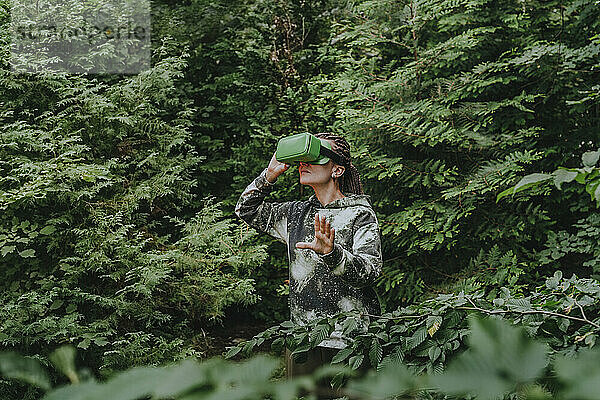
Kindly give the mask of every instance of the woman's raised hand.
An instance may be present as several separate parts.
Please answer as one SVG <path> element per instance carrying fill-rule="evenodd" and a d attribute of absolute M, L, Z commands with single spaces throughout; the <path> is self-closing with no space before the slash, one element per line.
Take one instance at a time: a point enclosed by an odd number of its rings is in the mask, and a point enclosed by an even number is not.
<path fill-rule="evenodd" d="M 266 178 L 270 183 L 274 183 L 277 179 L 279 175 L 286 171 L 290 166 L 289 164 L 282 163 L 276 160 L 276 153 L 274 153 L 267 168 Z"/>
<path fill-rule="evenodd" d="M 296 243 L 296 248 L 307 249 L 305 248 L 311 249 L 320 254 L 326 254 L 331 252 L 334 246 L 335 230 L 330 225 L 329 221 L 326 221 L 326 217 L 319 218 L 318 214 L 315 214 L 315 220 L 314 224 L 315 230 L 315 239 L 311 242 L 300 242 Z"/>

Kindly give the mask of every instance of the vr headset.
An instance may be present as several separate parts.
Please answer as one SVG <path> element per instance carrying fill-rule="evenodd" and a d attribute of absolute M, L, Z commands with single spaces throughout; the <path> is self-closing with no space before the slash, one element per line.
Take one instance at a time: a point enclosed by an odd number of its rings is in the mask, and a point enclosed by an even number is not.
<path fill-rule="evenodd" d="M 321 165 L 326 164 L 330 159 L 339 165 L 345 165 L 342 159 L 338 154 L 333 152 L 331 144 L 326 139 L 320 139 L 309 133 L 301 133 L 280 139 L 277 146 L 276 155 L 277 161 L 288 164 L 292 164 L 302 162 Z"/>

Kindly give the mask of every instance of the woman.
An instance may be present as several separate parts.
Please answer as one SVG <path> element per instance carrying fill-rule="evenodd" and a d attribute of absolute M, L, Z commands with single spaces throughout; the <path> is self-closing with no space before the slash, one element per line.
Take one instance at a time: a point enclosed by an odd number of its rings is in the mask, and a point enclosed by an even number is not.
<path fill-rule="evenodd" d="M 311 186 L 315 192 L 308 200 L 277 203 L 263 202 L 279 176 L 291 166 L 278 162 L 274 154 L 268 166 L 243 192 L 236 206 L 235 213 L 254 228 L 269 234 L 287 245 L 290 265 L 290 292 L 289 301 L 292 321 L 301 324 L 317 318 L 332 316 L 340 312 L 354 310 L 370 314 L 380 314 L 380 307 L 372 285 L 381 271 L 382 261 L 380 236 L 377 218 L 369 202 L 369 196 L 364 195 L 358 173 L 351 161 L 349 145 L 343 137 L 329 133 L 315 134 L 322 142 L 328 140 L 337 156 L 337 163 L 325 156 L 311 163 L 300 163 L 299 170 L 300 184 Z M 341 336 L 341 328 L 337 325 L 331 336 L 320 343 L 318 348 L 308 353 L 306 363 L 298 363 L 286 352 L 288 377 L 311 372 L 318 365 L 329 362 L 338 349 L 347 347 Z M 363 322 L 368 324 L 368 316 Z"/>

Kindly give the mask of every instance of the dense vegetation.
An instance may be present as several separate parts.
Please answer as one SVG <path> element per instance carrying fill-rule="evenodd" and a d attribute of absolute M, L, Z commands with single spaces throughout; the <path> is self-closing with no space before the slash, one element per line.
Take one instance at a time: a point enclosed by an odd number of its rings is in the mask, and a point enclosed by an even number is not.
<path fill-rule="evenodd" d="M 302 398 L 318 399 L 333 392 L 319 383 L 336 373 L 349 377 L 351 382 L 337 392 L 349 399 L 381 399 L 385 398 L 420 399 L 443 399 L 453 396 L 467 395 L 482 399 L 496 399 L 511 391 L 519 399 L 535 400 L 551 399 L 570 400 L 597 399 L 599 373 L 598 362 L 599 356 L 597 349 L 586 349 L 574 357 L 559 356 L 550 361 L 545 344 L 532 340 L 522 329 L 517 329 L 499 319 L 478 320 L 472 318 L 468 350 L 455 359 L 444 373 L 414 375 L 401 363 L 393 362 L 376 373 L 372 371 L 366 376 L 357 378 L 350 368 L 335 364 L 323 366 L 311 374 L 284 381 L 270 380 L 279 362 L 270 356 L 256 356 L 242 363 L 229 363 L 217 358 L 201 363 L 189 360 L 160 368 L 152 367 L 139 367 L 117 374 L 104 383 L 82 374 L 74 361 L 75 352 L 72 347 L 61 347 L 49 355 L 54 367 L 71 380 L 71 384 L 52 389 L 46 370 L 36 361 L 11 353 L 0 354 L 0 370 L 6 376 L 34 385 L 47 392 L 43 400 L 107 399 L 136 400 L 141 398 L 164 399 L 247 399 L 270 398 L 278 400 Z"/>
<path fill-rule="evenodd" d="M 241 311 L 275 326 L 228 353 L 238 357 L 269 341 L 278 355 L 284 344 L 300 356 L 329 332 L 335 319 L 344 322 L 351 347 L 335 359 L 354 369 L 368 361 L 373 369 L 401 361 L 414 393 L 426 387 L 410 374 L 440 373 L 453 358 L 459 360 L 470 330 L 465 315 L 473 313 L 504 317 L 548 343 L 548 355 L 563 366 L 584 347 L 594 347 L 599 332 L 600 280 L 600 174 L 597 166 L 600 128 L 600 8 L 595 0 L 354 0 L 216 0 L 152 1 L 152 68 L 138 75 L 16 74 L 9 69 L 9 1 L 0 1 L 2 57 L 0 72 L 0 242 L 0 348 L 35 357 L 48 367 L 52 351 L 65 343 L 77 347 L 81 365 L 102 380 L 130 367 L 162 364 L 192 357 L 207 358 L 210 331 Z M 258 235 L 234 217 L 233 208 L 241 191 L 267 164 L 278 138 L 303 131 L 331 131 L 344 135 L 353 145 L 353 156 L 380 222 L 384 249 L 384 270 L 376 288 L 382 304 L 382 318 L 374 318 L 368 332 L 357 332 L 352 316 L 342 315 L 302 328 L 285 323 L 287 262 L 282 245 Z M 279 178 L 272 200 L 306 199 L 312 190 L 300 186 L 293 171 Z M 42 396 L 39 386 L 0 379 L 0 399 L 33 399 Z M 547 364 L 527 375 L 540 385 L 539 399 L 551 393 L 569 398 L 568 386 L 554 385 Z M 63 382 L 56 372 L 46 379 Z"/>

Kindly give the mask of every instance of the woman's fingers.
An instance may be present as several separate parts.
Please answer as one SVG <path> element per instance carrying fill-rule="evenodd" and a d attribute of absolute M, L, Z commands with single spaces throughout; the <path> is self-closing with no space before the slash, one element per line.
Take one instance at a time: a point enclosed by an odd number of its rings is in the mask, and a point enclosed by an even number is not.
<path fill-rule="evenodd" d="M 276 158 L 276 152 L 274 152 L 272 157 L 267 168 L 267 180 L 273 184 L 281 174 L 287 170 L 291 166 L 288 164 L 279 162 Z"/>
<path fill-rule="evenodd" d="M 317 237 L 321 236 L 317 234 L 321 233 L 325 238 L 330 238 L 331 236 L 331 223 L 327 220 L 325 216 L 321 217 L 320 218 L 318 214 L 315 214 L 315 236 Z"/>
<path fill-rule="evenodd" d="M 314 219 L 315 237 L 314 241 L 310 243 L 306 242 L 299 242 L 296 244 L 296 248 L 307 249 L 311 249 L 318 252 L 322 252 L 322 250 L 329 248 L 333 245 L 335 236 L 335 232 L 330 223 L 325 216 L 322 217 L 317 214 L 316 213 Z"/>
<path fill-rule="evenodd" d="M 286 171 L 290 166 L 289 164 L 282 163 L 282 164 L 278 166 L 278 171 L 282 173 Z"/>

